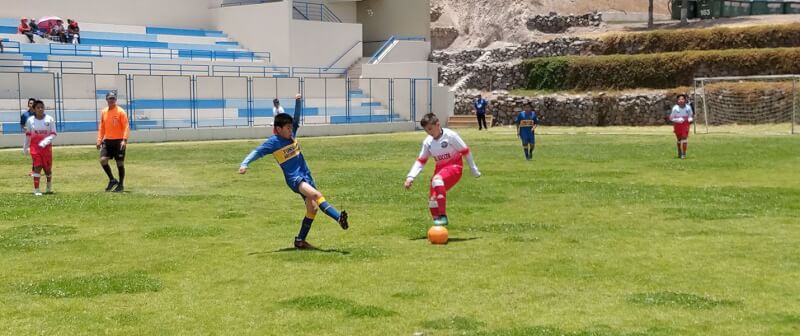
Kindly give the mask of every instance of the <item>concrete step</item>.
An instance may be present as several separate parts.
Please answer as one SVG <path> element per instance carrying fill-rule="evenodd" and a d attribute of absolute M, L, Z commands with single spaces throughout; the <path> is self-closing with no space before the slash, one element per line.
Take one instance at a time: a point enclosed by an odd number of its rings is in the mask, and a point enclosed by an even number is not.
<path fill-rule="evenodd" d="M 452 128 L 477 128 L 478 126 L 477 117 L 474 115 L 457 115 L 449 117 L 447 127 Z M 487 125 L 491 127 L 494 116 L 486 114 L 486 121 Z"/>

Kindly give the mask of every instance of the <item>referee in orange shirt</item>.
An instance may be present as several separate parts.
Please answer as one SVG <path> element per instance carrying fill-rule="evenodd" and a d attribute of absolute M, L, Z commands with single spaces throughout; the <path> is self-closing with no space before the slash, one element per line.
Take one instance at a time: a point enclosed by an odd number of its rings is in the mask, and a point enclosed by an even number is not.
<path fill-rule="evenodd" d="M 110 180 L 109 181 L 105 191 L 124 192 L 124 183 L 125 173 L 124 162 L 128 136 L 129 136 L 129 128 L 128 119 L 125 111 L 117 105 L 116 91 L 111 91 L 106 94 L 107 107 L 103 109 L 98 130 L 98 134 L 96 146 L 100 153 L 100 164 Z M 119 180 L 115 179 L 108 162 L 112 157 L 116 162 L 119 176 Z"/>

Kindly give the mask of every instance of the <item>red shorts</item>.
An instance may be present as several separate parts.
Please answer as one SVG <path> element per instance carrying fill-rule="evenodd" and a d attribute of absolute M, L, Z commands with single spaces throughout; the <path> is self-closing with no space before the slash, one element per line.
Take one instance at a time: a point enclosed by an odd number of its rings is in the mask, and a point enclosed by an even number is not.
<path fill-rule="evenodd" d="M 45 149 L 41 149 L 36 152 L 38 153 L 31 153 L 32 161 L 34 167 L 40 167 L 47 171 L 50 171 L 52 167 L 52 150 L 49 148 Z"/>
<path fill-rule="evenodd" d="M 688 138 L 690 127 L 690 123 L 687 121 L 684 122 L 679 124 L 674 124 L 673 126 L 676 137 L 680 139 L 684 139 Z"/>
<path fill-rule="evenodd" d="M 449 165 L 439 168 L 437 167 L 435 171 L 433 176 L 440 176 L 444 182 L 445 189 L 449 191 L 453 187 L 456 185 L 462 176 L 463 166 L 457 165 Z M 433 177 L 432 178 L 430 191 L 432 196 L 434 194 Z"/>

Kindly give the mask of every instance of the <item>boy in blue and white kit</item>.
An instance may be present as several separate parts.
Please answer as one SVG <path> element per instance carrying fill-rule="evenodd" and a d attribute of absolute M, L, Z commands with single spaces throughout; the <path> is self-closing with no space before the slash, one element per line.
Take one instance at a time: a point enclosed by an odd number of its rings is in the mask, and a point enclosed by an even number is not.
<path fill-rule="evenodd" d="M 532 160 L 535 147 L 535 130 L 539 123 L 538 116 L 535 111 L 533 111 L 529 106 L 528 111 L 521 111 L 517 117 L 515 124 L 517 125 L 518 135 L 522 141 L 522 145 L 524 150 L 526 160 Z"/>
<path fill-rule="evenodd" d="M 302 223 L 300 231 L 294 242 L 295 249 L 315 249 L 305 240 L 319 208 L 327 215 L 338 222 L 342 229 L 347 230 L 349 226 L 347 214 L 344 210 L 340 213 L 326 201 L 322 194 L 318 191 L 295 137 L 299 124 L 302 111 L 301 97 L 299 93 L 296 97 L 296 103 L 293 117 L 285 113 L 275 116 L 274 127 L 274 135 L 268 138 L 265 142 L 250 153 L 240 165 L 239 174 L 246 174 L 249 164 L 267 155 L 272 154 L 283 171 L 286 182 L 291 190 L 301 195 L 305 202 L 307 211 Z"/>

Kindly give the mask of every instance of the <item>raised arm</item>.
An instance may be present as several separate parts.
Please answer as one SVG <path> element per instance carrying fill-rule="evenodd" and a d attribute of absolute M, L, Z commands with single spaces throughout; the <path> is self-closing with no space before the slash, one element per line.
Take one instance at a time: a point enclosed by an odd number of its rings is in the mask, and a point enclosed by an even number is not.
<path fill-rule="evenodd" d="M 297 94 L 295 98 L 296 98 L 295 105 L 295 109 L 293 119 L 293 129 L 292 133 L 294 137 L 295 136 L 298 129 L 299 129 L 302 113 L 302 98 L 300 94 Z"/>

